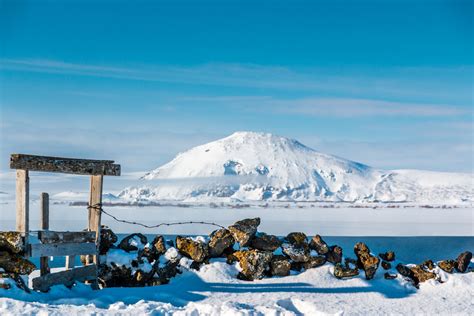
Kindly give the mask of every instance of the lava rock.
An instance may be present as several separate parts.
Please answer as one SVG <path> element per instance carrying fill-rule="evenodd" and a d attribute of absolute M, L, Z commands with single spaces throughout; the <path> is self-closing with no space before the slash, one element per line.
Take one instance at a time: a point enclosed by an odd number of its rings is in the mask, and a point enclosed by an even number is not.
<path fill-rule="evenodd" d="M 358 261 L 358 267 L 364 270 L 366 279 L 369 280 L 373 278 L 375 274 L 379 264 L 380 260 L 379 258 L 370 254 L 370 249 L 364 243 L 360 242 L 354 246 L 354 252 L 357 257 Z"/>
<path fill-rule="evenodd" d="M 380 252 L 379 257 L 383 260 L 389 262 L 391 262 L 395 260 L 395 253 L 392 251 L 387 251 L 389 252 L 381 253 Z"/>
<path fill-rule="evenodd" d="M 307 237 L 304 233 L 300 232 L 291 232 L 293 233 L 289 233 L 286 237 L 286 241 L 292 245 L 299 247 L 303 247 L 308 248 L 309 246 L 307 242 Z"/>
<path fill-rule="evenodd" d="M 426 260 L 420 265 L 422 269 L 427 270 L 432 270 L 436 267 L 435 266 L 432 260 Z"/>
<path fill-rule="evenodd" d="M 271 260 L 270 265 L 270 275 L 273 276 L 287 276 L 290 274 L 291 264 L 289 260 L 284 256 L 280 255 L 274 255 Z"/>
<path fill-rule="evenodd" d="M 255 218 L 251 219 L 246 219 L 239 221 L 228 227 L 228 228 L 235 240 L 239 243 L 242 248 L 248 246 L 251 240 L 255 235 L 257 231 L 257 228 L 260 224 L 260 218 Z"/>
<path fill-rule="evenodd" d="M 413 273 L 410 268 L 400 263 L 396 266 L 396 270 L 403 276 L 406 277 L 411 278 L 413 277 Z"/>
<path fill-rule="evenodd" d="M 11 284 L 13 283 L 20 289 L 28 293 L 32 292 L 31 291 L 25 283 L 23 279 L 19 274 L 13 273 L 0 273 L 0 288 L 6 289 L 7 290 L 11 288 Z M 12 280 L 9 283 L 8 280 Z M 8 281 L 6 282 L 3 281 Z"/>
<path fill-rule="evenodd" d="M 334 246 L 329 247 L 329 250 L 326 254 L 327 261 L 332 263 L 334 264 L 343 262 L 342 261 L 343 253 L 343 249 L 340 247 L 336 245 L 332 245 Z"/>
<path fill-rule="evenodd" d="M 311 240 L 309 244 L 310 249 L 315 250 L 318 254 L 322 255 L 326 255 L 329 251 L 329 247 L 326 242 L 322 239 L 320 235 L 315 235 Z"/>
<path fill-rule="evenodd" d="M 209 249 L 207 244 L 203 242 L 194 240 L 188 237 L 177 236 L 176 241 L 176 247 L 180 253 L 189 258 L 197 262 L 203 262 L 209 255 Z"/>
<path fill-rule="evenodd" d="M 437 263 L 438 267 L 444 271 L 449 273 L 453 273 L 456 265 L 458 263 L 454 260 L 444 260 Z"/>
<path fill-rule="evenodd" d="M 36 269 L 36 266 L 30 261 L 17 254 L 13 254 L 6 251 L 0 251 L 0 268 L 3 268 L 4 271 L 8 273 L 13 273 L 21 275 L 29 275 L 32 271 Z"/>
<path fill-rule="evenodd" d="M 307 262 L 309 261 L 311 257 L 309 247 L 299 247 L 295 245 L 288 243 L 283 243 L 281 246 L 283 254 L 284 254 L 289 257 L 289 258 L 295 262 Z"/>
<path fill-rule="evenodd" d="M 251 240 L 250 245 L 250 247 L 258 250 L 267 251 L 273 252 L 274 251 L 280 247 L 282 243 L 278 237 L 273 235 L 268 235 L 265 233 L 257 233 L 255 237 Z"/>
<path fill-rule="evenodd" d="M 388 272 L 387 271 L 384 275 L 384 278 L 387 279 L 392 280 L 390 279 L 395 279 L 397 278 L 397 274 L 391 274 Z"/>
<path fill-rule="evenodd" d="M 152 242 L 145 245 L 144 249 L 139 251 L 139 253 L 138 258 L 145 257 L 147 258 L 149 262 L 152 262 L 158 259 L 160 256 L 166 252 L 166 249 L 164 237 L 160 235 L 157 235 L 153 240 Z"/>
<path fill-rule="evenodd" d="M 398 264 L 396 267 L 397 270 L 402 276 L 410 278 L 415 286 L 418 286 L 419 283 L 426 281 L 430 279 L 434 279 L 436 278 L 436 274 L 428 271 L 423 270 L 420 266 L 409 267 L 402 264 Z"/>
<path fill-rule="evenodd" d="M 390 262 L 384 261 L 383 262 L 382 260 L 381 265 L 384 270 L 388 270 L 391 269 L 391 265 Z"/>
<path fill-rule="evenodd" d="M 431 279 L 435 279 L 436 278 L 436 274 L 435 273 L 424 270 L 422 267 L 417 265 L 418 266 L 412 267 L 409 269 L 413 272 L 413 276 L 412 279 L 414 280 L 415 284 L 420 284 L 418 283 L 424 282 Z"/>
<path fill-rule="evenodd" d="M 235 242 L 234 238 L 231 233 L 228 229 L 223 228 L 213 232 L 210 236 L 209 247 L 209 253 L 211 257 L 219 257 L 223 255 L 224 251 L 228 248 L 232 247 Z"/>
<path fill-rule="evenodd" d="M 99 254 L 102 255 L 106 254 L 109 249 L 113 247 L 116 242 L 118 241 L 118 237 L 117 236 L 109 227 L 102 225 L 104 226 L 101 226 L 100 236 L 99 249 Z"/>
<path fill-rule="evenodd" d="M 147 243 L 147 237 L 140 233 L 135 233 L 126 237 L 122 240 L 118 246 L 119 248 L 124 250 L 127 252 L 135 251 L 139 249 L 143 249 Z"/>
<path fill-rule="evenodd" d="M 0 251 L 7 251 L 14 254 L 19 254 L 23 253 L 23 239 L 20 232 L 6 231 L 8 232 L 0 232 Z"/>
<path fill-rule="evenodd" d="M 467 271 L 470 261 L 472 258 L 472 252 L 468 251 L 461 253 L 457 258 L 455 267 L 457 271 L 461 273 L 465 273 Z"/>
<path fill-rule="evenodd" d="M 325 264 L 327 260 L 325 256 L 311 256 L 309 260 L 307 262 L 303 262 L 303 266 L 306 270 L 308 269 L 315 268 L 321 266 Z"/>
<path fill-rule="evenodd" d="M 257 279 L 261 279 L 264 275 L 265 271 L 269 269 L 269 267 L 272 257 L 273 256 L 271 252 L 261 251 L 253 249 L 254 250 L 245 250 L 237 251 L 232 255 L 237 259 L 242 270 L 237 277 L 242 280 L 251 281 Z"/>
<path fill-rule="evenodd" d="M 358 275 L 359 273 L 359 271 L 357 267 L 353 268 L 348 267 L 347 265 L 343 265 L 340 263 L 336 263 L 334 269 L 334 276 L 339 279 L 350 278 Z"/>

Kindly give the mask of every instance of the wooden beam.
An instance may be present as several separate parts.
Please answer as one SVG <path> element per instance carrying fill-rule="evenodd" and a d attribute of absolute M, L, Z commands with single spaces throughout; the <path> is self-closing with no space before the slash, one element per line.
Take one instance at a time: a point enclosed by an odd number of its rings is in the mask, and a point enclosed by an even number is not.
<path fill-rule="evenodd" d="M 38 232 L 38 237 L 42 244 L 61 243 L 70 243 L 95 242 L 96 238 L 96 231 L 70 232 L 45 231 Z"/>
<path fill-rule="evenodd" d="M 41 210 L 40 214 L 41 224 L 41 229 L 45 229 L 45 230 L 49 229 L 49 197 L 48 193 L 43 192 L 40 196 L 40 200 Z M 49 262 L 48 264 L 49 257 L 41 257 L 40 260 L 40 275 L 42 276 L 47 274 L 50 273 Z"/>
<path fill-rule="evenodd" d="M 27 170 L 17 170 L 16 173 L 16 231 L 21 232 L 25 239 L 25 246 L 28 242 L 29 222 L 29 176 Z"/>
<path fill-rule="evenodd" d="M 96 254 L 97 252 L 97 248 L 95 243 L 60 243 L 56 244 L 29 244 L 29 253 L 31 257 L 36 257 L 59 256 L 77 255 Z"/>
<path fill-rule="evenodd" d="M 87 265 L 89 266 L 80 267 L 69 270 L 61 271 L 56 273 L 52 273 L 32 279 L 33 288 L 44 292 L 48 291 L 51 286 L 61 284 L 68 286 L 72 286 L 76 281 L 82 282 L 96 280 L 97 278 L 97 269 L 96 265 Z"/>
<path fill-rule="evenodd" d="M 91 176 L 90 193 L 89 205 L 93 206 L 97 205 L 101 205 L 102 201 L 103 180 L 103 176 L 99 175 L 94 175 L 96 176 Z M 96 231 L 96 236 L 95 240 L 97 245 L 99 244 L 100 233 L 101 227 L 101 213 L 100 209 L 96 208 L 89 208 L 89 214 L 88 227 L 89 231 Z M 93 261 L 95 264 L 99 264 L 97 256 L 93 256 Z"/>
<path fill-rule="evenodd" d="M 10 158 L 10 168 L 15 169 L 50 172 L 55 172 L 86 175 L 97 175 L 120 176 L 121 170 L 120 165 L 114 163 L 114 161 L 108 160 L 100 160 L 80 159 L 57 157 L 40 156 L 21 154 L 12 154 Z"/>

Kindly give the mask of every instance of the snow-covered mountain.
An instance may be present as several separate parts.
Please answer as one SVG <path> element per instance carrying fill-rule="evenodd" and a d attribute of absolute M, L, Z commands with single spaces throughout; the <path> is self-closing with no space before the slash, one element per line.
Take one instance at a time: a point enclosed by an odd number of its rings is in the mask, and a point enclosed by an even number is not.
<path fill-rule="evenodd" d="M 363 164 L 319 152 L 307 147 L 295 140 L 270 134 L 250 132 L 236 132 L 228 137 L 196 147 L 180 154 L 168 163 L 144 175 L 141 185 L 124 189 L 119 195 L 121 199 L 133 201 L 182 200 L 188 201 L 203 200 L 232 201 L 257 200 L 355 202 L 408 202 L 438 204 L 446 204 L 469 203 L 474 201 L 473 174 L 448 173 L 412 170 L 383 170 L 375 169 Z"/>

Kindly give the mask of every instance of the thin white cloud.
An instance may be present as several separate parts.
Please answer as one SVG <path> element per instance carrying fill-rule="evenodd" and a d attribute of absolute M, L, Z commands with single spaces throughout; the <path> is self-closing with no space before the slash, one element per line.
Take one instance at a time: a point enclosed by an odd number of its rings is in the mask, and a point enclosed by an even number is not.
<path fill-rule="evenodd" d="M 312 99 L 288 100 L 278 100 L 272 101 L 270 107 L 273 111 L 284 114 L 296 114 L 318 116 L 352 117 L 357 116 L 406 116 L 410 117 L 449 116 L 456 116 L 469 114 L 472 112 L 468 109 L 444 104 L 433 104 L 398 102 L 380 100 L 364 99 L 325 98 L 324 98 L 316 98 Z"/>
<path fill-rule="evenodd" d="M 374 92 L 399 96 L 436 97 L 449 98 L 470 95 L 471 86 L 467 80 L 463 80 L 461 85 L 452 84 L 453 78 L 472 78 L 473 66 L 438 68 L 405 68 L 393 67 L 383 72 L 379 70 L 364 70 L 350 69 L 334 72 L 329 69 L 321 68 L 313 68 L 297 69 L 274 66 L 247 64 L 211 63 L 193 66 L 157 66 L 143 65 L 123 67 L 72 63 L 54 60 L 40 59 L 0 59 L 0 69 L 20 71 L 75 75 L 130 80 L 172 83 L 177 84 L 203 85 L 250 88 L 261 89 L 272 89 L 280 91 L 299 91 L 339 93 L 367 95 Z"/>

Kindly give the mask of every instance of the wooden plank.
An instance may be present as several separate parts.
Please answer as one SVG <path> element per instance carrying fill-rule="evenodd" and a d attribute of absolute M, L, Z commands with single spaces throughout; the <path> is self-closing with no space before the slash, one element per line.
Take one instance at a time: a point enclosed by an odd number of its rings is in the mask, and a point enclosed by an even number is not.
<path fill-rule="evenodd" d="M 29 252 L 31 257 L 59 256 L 77 255 L 96 254 L 97 252 L 96 243 L 59 243 L 57 244 L 29 244 Z"/>
<path fill-rule="evenodd" d="M 27 170 L 17 170 L 16 173 L 16 231 L 21 232 L 25 239 L 25 247 L 28 242 L 29 222 L 29 176 Z"/>
<path fill-rule="evenodd" d="M 80 267 L 69 270 L 61 271 L 56 273 L 52 273 L 32 279 L 33 289 L 43 291 L 48 291 L 51 286 L 61 284 L 68 286 L 72 286 L 76 281 L 82 282 L 96 280 L 97 276 L 97 269 L 96 265 L 87 265 L 89 266 Z"/>
<path fill-rule="evenodd" d="M 102 204 L 103 177 L 104 176 L 91 176 L 90 193 L 89 205 L 93 206 Z M 96 208 L 89 208 L 89 214 L 88 227 L 89 231 L 96 231 L 96 244 L 100 244 L 99 243 L 101 224 L 101 213 L 100 209 Z M 99 260 L 98 256 L 94 256 L 93 261 L 95 264 L 99 264 Z"/>
<path fill-rule="evenodd" d="M 74 243 L 91 242 L 95 242 L 96 238 L 96 232 L 94 231 L 69 232 L 48 231 L 39 231 L 38 236 L 39 240 L 44 244 L 59 243 Z"/>
<path fill-rule="evenodd" d="M 45 229 L 45 230 L 49 229 L 49 197 L 48 193 L 43 192 L 40 196 L 41 214 L 40 212 L 41 225 L 41 229 Z M 49 257 L 41 257 L 40 260 L 40 275 L 42 276 L 47 274 L 50 273 L 49 262 L 48 264 Z"/>
<path fill-rule="evenodd" d="M 65 265 L 66 269 L 73 269 L 75 265 L 75 256 L 66 256 L 66 261 Z"/>
<path fill-rule="evenodd" d="M 96 175 L 119 176 L 121 172 L 121 168 L 120 165 L 116 164 L 111 160 L 100 160 L 80 159 L 57 157 L 40 156 L 21 154 L 12 154 L 10 158 L 10 169 L 18 169 L 35 171 L 56 172 L 87 175 Z"/>

